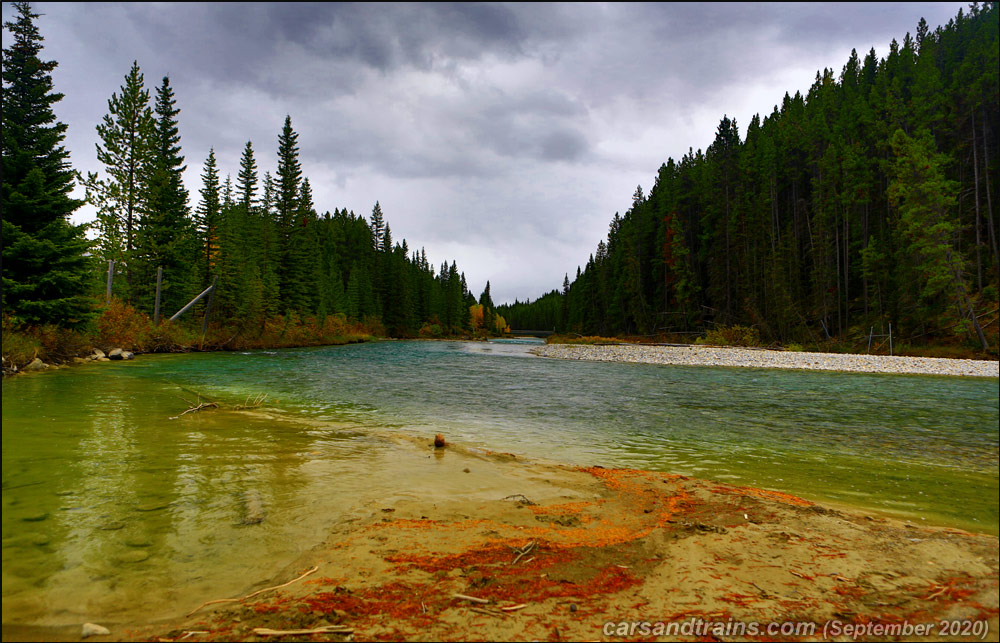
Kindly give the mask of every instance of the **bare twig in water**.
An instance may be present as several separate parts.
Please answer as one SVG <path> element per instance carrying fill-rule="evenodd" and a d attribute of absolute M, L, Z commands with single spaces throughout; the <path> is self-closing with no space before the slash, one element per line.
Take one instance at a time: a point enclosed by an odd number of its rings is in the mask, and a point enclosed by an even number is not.
<path fill-rule="evenodd" d="M 265 393 L 254 396 L 248 396 L 244 404 L 235 406 L 234 410 L 243 410 L 259 408 L 265 401 L 268 395 Z"/>
<path fill-rule="evenodd" d="M 211 408 L 220 408 L 221 405 L 217 402 L 206 399 L 206 401 L 202 401 L 203 397 L 200 393 L 181 387 L 181 390 L 188 392 L 193 393 L 197 396 L 197 401 L 193 401 L 180 395 L 175 396 L 187 403 L 189 408 L 180 414 L 169 418 L 170 419 L 176 419 L 187 414 Z M 244 403 L 245 404 L 233 406 L 234 410 L 242 410 L 255 409 L 261 407 L 269 395 L 265 393 L 254 395 L 248 395 Z"/>
<path fill-rule="evenodd" d="M 205 402 L 189 408 L 177 416 L 173 416 L 168 419 L 177 419 L 180 417 L 189 413 L 200 411 L 209 408 L 218 408 L 218 404 L 214 402 Z"/>
<path fill-rule="evenodd" d="M 192 401 L 182 396 L 177 395 L 178 398 L 183 400 L 189 405 L 188 409 L 177 416 L 170 417 L 171 420 L 176 419 L 186 414 L 203 410 L 209 408 L 217 408 L 220 406 L 216 402 L 209 400 L 202 402 L 203 396 L 199 393 L 183 387 L 180 387 L 182 391 L 192 393 L 197 396 L 197 401 Z"/>
<path fill-rule="evenodd" d="M 219 599 L 208 601 L 204 603 L 187 614 L 187 616 L 191 616 L 204 607 L 213 604 L 228 602 L 241 602 L 265 592 L 285 587 L 294 583 L 317 571 L 319 566 L 315 566 L 296 578 L 283 584 L 258 590 L 241 598 L 235 599 Z"/>

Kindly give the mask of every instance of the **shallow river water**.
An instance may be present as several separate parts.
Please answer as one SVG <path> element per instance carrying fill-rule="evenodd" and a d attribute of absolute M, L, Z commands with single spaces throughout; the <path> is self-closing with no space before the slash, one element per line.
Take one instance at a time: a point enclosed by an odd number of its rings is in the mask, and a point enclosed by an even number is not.
<path fill-rule="evenodd" d="M 445 435 L 451 442 L 575 464 L 654 469 L 767 488 L 896 515 L 921 524 L 940 524 L 996 534 L 998 530 L 998 380 L 558 361 L 532 357 L 527 342 L 385 342 L 330 348 L 139 357 L 135 362 L 93 364 L 6 380 L 3 384 L 3 622 L 60 624 L 172 615 L 210 599 L 228 597 L 277 573 L 301 552 L 321 541 L 332 526 L 422 492 L 436 465 L 416 444 L 399 437 Z M 176 417 L 201 395 L 226 407 Z M 260 412 L 234 411 L 232 407 L 263 393 L 268 399 Z M 434 481 L 438 493 L 451 490 L 447 478 Z"/>

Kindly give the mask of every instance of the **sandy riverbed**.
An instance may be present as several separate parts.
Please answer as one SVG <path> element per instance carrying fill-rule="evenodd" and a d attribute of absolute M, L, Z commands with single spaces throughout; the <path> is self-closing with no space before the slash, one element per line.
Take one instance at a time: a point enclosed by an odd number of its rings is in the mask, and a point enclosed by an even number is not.
<path fill-rule="evenodd" d="M 634 344 L 614 345 L 575 345 L 555 344 L 532 349 L 533 353 L 544 357 L 581 360 L 703 366 L 717 366 L 819 370 L 853 372 L 985 377 L 1000 377 L 1000 365 L 999 361 L 850 354 L 817 353 L 702 346 L 655 346 Z"/>
<path fill-rule="evenodd" d="M 905 623 L 927 627 L 925 639 L 939 639 L 942 621 L 966 622 L 995 641 L 998 630 L 998 538 L 944 528 L 931 528 L 812 502 L 777 492 L 729 485 L 654 472 L 571 467 L 451 446 L 436 450 L 421 441 L 420 450 L 441 461 L 443 474 L 467 480 L 468 494 L 436 495 L 430 480 L 425 497 L 371 507 L 369 516 L 334 527 L 326 541 L 310 549 L 269 582 L 246 587 L 246 594 L 311 573 L 294 583 L 243 600 L 206 606 L 176 604 L 177 614 L 195 613 L 158 623 L 106 623 L 113 635 L 95 640 L 264 640 L 254 629 L 290 630 L 329 627 L 352 631 L 353 640 L 601 640 L 628 639 L 748 640 L 732 633 L 743 624 L 797 622 L 800 630 L 786 640 L 820 640 L 824 626 L 839 628 Z M 80 628 L 5 627 L 4 640 L 78 640 Z M 716 623 L 715 639 L 656 629 L 700 622 Z M 325 633 L 282 640 L 347 640 L 347 633 Z M 648 620 L 649 636 L 636 624 Z M 632 628 L 631 633 L 619 638 L 611 634 Z"/>

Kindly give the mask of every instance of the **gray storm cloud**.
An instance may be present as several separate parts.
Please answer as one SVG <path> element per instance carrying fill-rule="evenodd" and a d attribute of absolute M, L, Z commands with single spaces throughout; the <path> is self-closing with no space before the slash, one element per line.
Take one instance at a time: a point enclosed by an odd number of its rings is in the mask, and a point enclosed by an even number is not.
<path fill-rule="evenodd" d="M 366 216 L 379 199 L 397 240 L 406 237 L 411 248 L 425 247 L 433 264 L 457 258 L 476 294 L 490 280 L 494 301 L 533 298 L 561 285 L 562 276 L 586 261 L 615 211 L 625 210 L 637 183 L 648 189 L 660 163 L 709 144 L 722 114 L 734 115 L 743 127 L 755 112 L 769 113 L 785 92 L 806 91 L 819 68 L 841 69 L 852 49 L 885 51 L 889 40 L 913 31 L 921 15 L 933 26 L 954 17 L 962 3 L 770 4 L 668 3 L 614 4 L 296 4 L 152 4 L 36 3 L 46 56 L 60 62 L 53 79 L 66 97 L 55 109 L 69 129 L 66 145 L 78 170 L 97 171 L 94 129 L 134 59 L 138 61 L 151 88 L 168 74 L 177 96 L 188 186 L 196 196 L 202 162 L 214 146 L 223 173 L 235 173 L 244 142 L 252 139 L 262 171 L 274 168 L 278 133 L 288 113 L 299 136 L 304 171 L 312 183 L 318 210 L 346 207 Z M 4 4 L 5 21 L 13 11 Z"/>

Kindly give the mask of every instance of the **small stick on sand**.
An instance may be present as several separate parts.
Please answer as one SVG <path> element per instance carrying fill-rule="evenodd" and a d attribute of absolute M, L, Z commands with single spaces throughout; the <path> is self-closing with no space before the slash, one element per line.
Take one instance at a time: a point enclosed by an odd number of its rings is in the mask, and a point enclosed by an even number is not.
<path fill-rule="evenodd" d="M 531 541 L 525 546 L 522 549 L 516 550 L 518 553 L 514 560 L 512 561 L 511 566 L 515 565 L 520 559 L 531 551 L 535 547 L 535 542 Z"/>
<path fill-rule="evenodd" d="M 469 608 L 470 611 L 495 617 L 499 617 L 501 618 L 505 616 L 504 614 L 488 610 L 472 607 Z"/>
<path fill-rule="evenodd" d="M 488 604 L 490 601 L 486 599 L 455 593 L 457 594 L 453 594 L 453 598 L 462 599 L 481 604 Z"/>
<path fill-rule="evenodd" d="M 254 592 L 243 597 L 241 600 L 245 600 L 271 590 L 283 588 L 296 582 L 317 571 L 319 566 L 315 566 L 296 578 L 283 584 L 272 587 L 262 589 Z"/>
<path fill-rule="evenodd" d="M 231 602 L 239 602 L 240 599 L 214 599 L 216 600 L 207 601 L 202 604 L 187 614 L 186 616 L 190 616 L 192 615 L 204 607 L 215 604 Z"/>
<path fill-rule="evenodd" d="M 240 602 L 258 595 L 265 592 L 285 587 L 294 583 L 317 571 L 319 566 L 315 566 L 296 578 L 283 584 L 258 590 L 241 598 L 235 599 L 218 599 L 205 602 L 187 614 L 187 616 L 191 616 L 204 607 L 209 605 L 228 602 Z"/>
<path fill-rule="evenodd" d="M 502 607 L 500 609 L 505 612 L 513 612 L 527 607 L 527 604 L 519 604 L 517 605 Z"/>
<path fill-rule="evenodd" d="M 336 626 L 325 626 L 320 628 L 288 630 L 277 630 L 266 628 L 254 628 L 253 633 L 260 636 L 283 636 L 302 635 L 327 633 L 340 634 L 353 634 L 354 629 Z"/>

